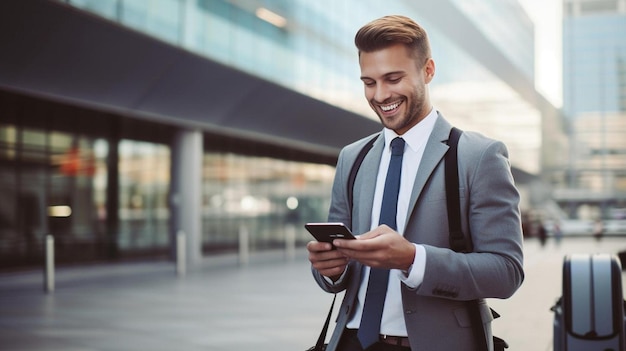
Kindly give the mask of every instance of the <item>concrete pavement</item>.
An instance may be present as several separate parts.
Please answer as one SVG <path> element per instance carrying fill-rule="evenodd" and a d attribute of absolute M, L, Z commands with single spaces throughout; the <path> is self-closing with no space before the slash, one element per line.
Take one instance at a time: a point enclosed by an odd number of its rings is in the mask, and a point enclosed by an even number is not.
<path fill-rule="evenodd" d="M 244 350 L 290 351 L 304 350 L 315 343 L 332 298 L 317 287 L 311 277 L 304 249 L 300 249 L 293 261 L 284 259 L 284 253 L 276 252 L 251 255 L 248 266 L 240 267 L 235 257 L 206 258 L 201 265 L 183 277 L 176 277 L 174 263 L 166 262 L 134 263 L 65 268 L 57 269 L 56 290 L 51 295 L 43 292 L 43 273 L 39 272 L 0 275 L 0 350 L 32 351 L 187 350 L 221 351 Z M 552 313 L 549 309 L 561 293 L 561 272 L 563 256 L 568 253 L 616 252 L 626 248 L 626 238 L 604 238 L 598 242 L 590 238 L 565 239 L 559 246 L 550 241 L 543 247 L 535 239 L 525 242 L 526 282 L 510 300 L 490 300 L 490 304 L 503 316 L 494 323 L 494 332 L 509 342 L 511 350 L 552 350 Z"/>

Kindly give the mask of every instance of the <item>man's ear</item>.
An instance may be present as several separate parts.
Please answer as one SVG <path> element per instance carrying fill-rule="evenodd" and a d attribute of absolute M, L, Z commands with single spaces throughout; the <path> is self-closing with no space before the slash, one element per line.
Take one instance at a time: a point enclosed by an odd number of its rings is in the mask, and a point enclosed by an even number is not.
<path fill-rule="evenodd" d="M 434 77 L 435 73 L 435 63 L 433 59 L 429 57 L 425 64 L 423 70 L 424 68 L 425 80 L 426 84 L 430 83 Z"/>

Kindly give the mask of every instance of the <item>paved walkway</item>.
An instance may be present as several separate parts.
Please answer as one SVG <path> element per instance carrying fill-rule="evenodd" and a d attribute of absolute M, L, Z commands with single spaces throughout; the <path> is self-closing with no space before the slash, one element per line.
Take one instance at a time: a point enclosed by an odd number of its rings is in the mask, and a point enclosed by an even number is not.
<path fill-rule="evenodd" d="M 304 350 L 314 344 L 331 301 L 331 296 L 319 290 L 311 277 L 303 248 L 293 261 L 286 260 L 280 252 L 252 255 L 249 265 L 240 268 L 235 257 L 206 258 L 200 266 L 179 279 L 171 262 L 159 262 L 65 268 L 57 270 L 56 289 L 52 294 L 44 294 L 42 272 L 0 275 L 0 349 L 15 351 L 35 350 L 39 351 L 180 350 L 229 351 L 248 350 L 285 351 Z M 551 350 L 553 316 L 549 309 L 561 292 L 561 267 L 563 254 L 578 252 L 616 252 L 626 248 L 626 238 L 607 238 L 598 243 L 590 239 L 574 239 L 565 241 L 559 246 L 549 242 L 544 248 L 535 241 L 526 242 L 526 281 L 516 295 L 508 300 L 495 300 L 490 303 L 503 317 L 494 322 L 495 333 L 508 341 L 512 350 Z"/>

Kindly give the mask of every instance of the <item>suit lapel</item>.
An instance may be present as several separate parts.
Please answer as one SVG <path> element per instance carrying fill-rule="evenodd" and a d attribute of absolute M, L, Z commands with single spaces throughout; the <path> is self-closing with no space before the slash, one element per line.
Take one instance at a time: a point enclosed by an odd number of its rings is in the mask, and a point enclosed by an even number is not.
<path fill-rule="evenodd" d="M 439 117 L 436 122 L 432 132 L 426 144 L 422 159 L 417 172 L 410 200 L 407 218 L 405 225 L 406 229 L 412 216 L 411 216 L 424 187 L 430 178 L 435 169 L 445 155 L 449 148 L 446 143 L 449 137 L 449 133 L 452 126 L 439 113 Z"/>

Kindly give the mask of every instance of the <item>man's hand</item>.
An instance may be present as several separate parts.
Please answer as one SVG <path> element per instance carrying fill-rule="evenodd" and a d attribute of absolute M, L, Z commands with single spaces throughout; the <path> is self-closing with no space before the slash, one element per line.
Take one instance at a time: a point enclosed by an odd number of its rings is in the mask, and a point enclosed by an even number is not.
<path fill-rule="evenodd" d="M 348 262 L 348 258 L 338 250 L 333 249 L 330 243 L 312 241 L 307 244 L 307 249 L 309 253 L 309 260 L 314 268 L 323 275 L 335 281 L 339 279 L 343 273 Z"/>
<path fill-rule="evenodd" d="M 357 237 L 357 240 L 343 240 L 337 239 L 333 241 L 338 251 L 348 258 L 356 260 L 367 266 L 378 268 L 408 270 L 413 263 L 415 258 L 415 246 L 398 233 L 385 225 L 381 225 L 373 230 Z"/>

